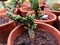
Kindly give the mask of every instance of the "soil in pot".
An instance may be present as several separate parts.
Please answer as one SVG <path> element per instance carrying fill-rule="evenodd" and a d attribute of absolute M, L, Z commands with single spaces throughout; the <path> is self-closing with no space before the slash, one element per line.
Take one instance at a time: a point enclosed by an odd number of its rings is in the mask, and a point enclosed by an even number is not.
<path fill-rule="evenodd" d="M 14 45 L 58 45 L 57 41 L 54 36 L 54 35 L 51 34 L 51 33 L 44 31 L 45 30 L 40 28 L 36 30 L 35 33 L 35 38 L 31 40 L 29 37 L 28 33 L 26 32 L 28 31 L 25 31 L 18 36 L 14 41 Z"/>
<path fill-rule="evenodd" d="M 12 19 L 8 18 L 4 18 L 0 17 L 0 25 L 6 23 L 7 23 Z"/>

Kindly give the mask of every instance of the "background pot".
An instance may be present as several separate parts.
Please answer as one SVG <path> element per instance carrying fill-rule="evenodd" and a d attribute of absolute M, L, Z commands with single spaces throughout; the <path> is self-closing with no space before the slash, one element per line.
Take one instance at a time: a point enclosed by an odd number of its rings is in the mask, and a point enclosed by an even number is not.
<path fill-rule="evenodd" d="M 39 20 L 35 19 L 35 22 L 42 22 L 47 23 L 51 25 L 52 25 L 57 18 L 55 14 L 45 11 L 39 11 L 39 14 L 43 13 L 49 16 L 47 17 L 50 19 L 46 20 Z"/>
<path fill-rule="evenodd" d="M 22 16 L 25 17 L 26 17 L 26 15 L 28 12 L 32 14 L 34 14 L 34 11 L 32 11 L 27 7 L 21 7 L 20 10 Z"/>
<path fill-rule="evenodd" d="M 60 4 L 58 3 L 54 3 L 53 6 L 54 9 L 56 10 L 60 10 Z"/>
<path fill-rule="evenodd" d="M 22 7 L 26 7 L 30 8 L 31 4 L 31 2 L 24 2 L 22 5 Z"/>
<path fill-rule="evenodd" d="M 47 23 L 52 25 L 57 18 L 56 15 L 50 12 L 44 11 L 39 11 L 39 14 L 43 13 L 48 15 L 49 19 L 50 20 L 37 20 L 35 19 L 36 22 L 42 22 Z M 28 12 L 29 13 L 32 14 L 30 15 L 34 14 L 34 11 L 28 11 L 30 10 L 24 7 L 22 8 L 20 8 L 21 13 L 24 18 Z"/>
<path fill-rule="evenodd" d="M 57 29 L 50 25 L 44 23 L 38 22 L 34 22 L 38 24 L 38 28 L 46 29 L 44 30 L 51 33 L 56 37 L 56 38 L 59 45 L 60 45 L 60 33 Z M 15 29 L 12 30 L 8 38 L 7 45 L 13 45 L 14 43 L 14 39 L 17 39 L 15 38 L 19 36 L 17 35 L 20 35 L 24 30 L 24 26 L 22 25 L 17 26 Z"/>
<path fill-rule="evenodd" d="M 52 10 L 46 9 L 48 10 L 44 10 L 52 13 L 53 13 L 58 17 L 60 15 L 60 11 Z M 60 28 L 57 26 L 59 26 L 58 22 L 58 18 L 57 18 L 53 25 L 54 26 L 58 29 Z"/>
<path fill-rule="evenodd" d="M 0 13 L 6 13 L 7 9 L 5 8 L 1 8 L 0 11 Z"/>
<path fill-rule="evenodd" d="M 11 30 L 16 26 L 16 22 L 15 22 L 12 20 L 7 23 L 1 24 L 0 27 L 0 43 L 1 43 L 5 44 L 7 41 L 8 36 Z M 10 18 L 5 14 L 7 13 L 2 13 L 2 15 L 0 15 L 0 17 L 5 18 L 5 19 Z"/>

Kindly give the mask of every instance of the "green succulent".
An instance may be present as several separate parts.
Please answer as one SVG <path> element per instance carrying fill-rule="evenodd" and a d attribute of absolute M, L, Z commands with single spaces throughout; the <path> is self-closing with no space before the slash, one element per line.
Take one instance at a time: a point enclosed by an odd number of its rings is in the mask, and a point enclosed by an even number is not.
<path fill-rule="evenodd" d="M 35 15 L 33 14 L 32 16 L 29 14 L 28 13 L 26 17 L 22 17 L 19 15 L 15 15 L 11 12 L 7 12 L 7 15 L 13 20 L 14 20 L 19 23 L 23 23 L 28 26 L 25 26 L 25 27 L 28 31 L 30 38 L 34 38 L 34 34 L 35 36 L 34 31 L 37 27 L 37 24 L 34 23 Z"/>
<path fill-rule="evenodd" d="M 29 0 L 32 2 L 31 5 L 31 9 L 35 11 L 35 17 L 36 19 L 40 19 L 40 17 L 45 16 L 43 14 L 39 15 L 41 14 L 38 14 L 39 8 L 39 0 Z"/>
<path fill-rule="evenodd" d="M 38 12 L 39 8 L 39 4 L 38 0 L 32 0 L 31 9 L 32 9 L 36 12 Z"/>

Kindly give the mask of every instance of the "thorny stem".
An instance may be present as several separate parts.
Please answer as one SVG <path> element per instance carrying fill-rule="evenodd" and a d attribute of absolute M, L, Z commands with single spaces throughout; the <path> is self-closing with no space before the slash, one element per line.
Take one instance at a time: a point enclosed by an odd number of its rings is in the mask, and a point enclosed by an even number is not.
<path fill-rule="evenodd" d="M 28 33 L 30 38 L 33 39 L 34 39 L 35 35 L 34 29 L 35 30 L 37 26 L 34 22 L 35 16 L 36 15 L 32 15 L 32 16 L 29 14 L 28 13 L 26 17 L 22 17 L 19 15 L 14 15 L 13 13 L 15 8 L 18 3 L 19 0 L 15 2 L 14 3 L 13 9 L 12 7 L 8 7 L 8 8 L 12 8 L 11 9 L 7 11 L 7 15 L 13 20 L 17 21 L 19 23 L 23 23 L 27 25 Z M 34 7 L 34 9 L 35 9 L 35 8 Z"/>
<path fill-rule="evenodd" d="M 29 37 L 32 39 L 35 37 L 35 34 L 33 29 L 30 29 L 28 28 Z"/>

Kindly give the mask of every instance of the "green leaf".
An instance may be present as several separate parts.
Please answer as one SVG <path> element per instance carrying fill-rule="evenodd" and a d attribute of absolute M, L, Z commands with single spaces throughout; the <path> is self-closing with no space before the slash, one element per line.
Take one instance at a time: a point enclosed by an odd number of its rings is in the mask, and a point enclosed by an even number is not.
<path fill-rule="evenodd" d="M 44 13 L 40 14 L 39 13 L 39 17 L 45 16 L 44 15 Z"/>
<path fill-rule="evenodd" d="M 38 12 L 39 8 L 39 4 L 38 0 L 32 0 L 31 9 L 32 9 L 36 12 Z"/>
<path fill-rule="evenodd" d="M 34 30 L 37 28 L 37 24 L 34 24 L 32 27 L 33 31 Z"/>

